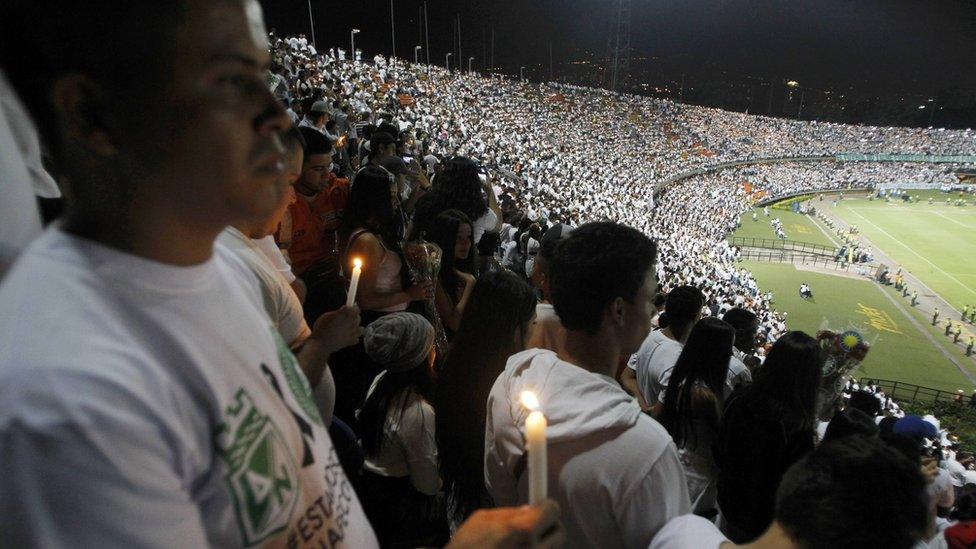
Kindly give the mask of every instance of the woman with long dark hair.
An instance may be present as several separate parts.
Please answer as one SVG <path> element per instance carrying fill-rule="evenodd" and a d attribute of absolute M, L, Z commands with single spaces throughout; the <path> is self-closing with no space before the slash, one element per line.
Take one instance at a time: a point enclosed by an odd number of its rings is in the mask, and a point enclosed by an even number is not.
<path fill-rule="evenodd" d="M 474 286 L 474 256 L 472 242 L 472 226 L 468 217 L 459 210 L 446 210 L 437 216 L 431 224 L 424 239 L 438 245 L 442 251 L 441 265 L 435 290 L 435 304 L 449 338 L 457 331 L 464 311 Z"/>
<path fill-rule="evenodd" d="M 445 540 L 447 529 L 442 505 L 436 497 L 441 487 L 435 438 L 435 413 L 430 403 L 435 385 L 434 362 L 434 329 L 426 319 L 419 315 L 406 312 L 397 312 L 377 320 L 364 333 L 365 348 L 370 357 L 385 369 L 373 382 L 359 415 L 365 461 L 359 488 L 366 513 L 384 547 L 397 546 L 412 547 L 442 544 Z"/>
<path fill-rule="evenodd" d="M 767 528 L 773 517 L 776 491 L 785 471 L 814 447 L 817 395 L 821 377 L 824 357 L 818 342 L 804 332 L 792 331 L 781 337 L 772 347 L 764 364 L 758 371 L 752 385 L 740 388 L 731 395 L 726 404 L 717 457 L 719 468 L 718 501 L 725 522 L 724 531 L 734 543 L 742 543 L 757 538 Z"/>
<path fill-rule="evenodd" d="M 458 525 L 476 509 L 492 506 L 484 482 L 484 464 L 486 405 L 492 385 L 504 369 L 508 357 L 524 349 L 534 315 L 536 300 L 533 288 L 512 273 L 505 271 L 494 271 L 485 274 L 475 283 L 472 296 L 442 367 L 434 402 L 437 425 L 436 432 L 441 465 L 441 473 L 447 495 L 448 517 L 452 525 Z"/>
<path fill-rule="evenodd" d="M 496 236 L 501 227 L 502 213 L 489 178 L 480 172 L 477 164 L 467 157 L 454 157 L 444 163 L 443 171 L 434 178 L 432 191 L 419 199 L 415 207 L 413 219 L 409 233 L 409 239 L 414 239 L 424 234 L 429 228 L 433 220 L 444 210 L 455 209 L 465 214 L 473 224 L 473 242 L 476 246 L 487 232 Z"/>
<path fill-rule="evenodd" d="M 658 418 L 661 423 L 668 431 L 677 447 L 686 475 L 693 512 L 708 517 L 715 515 L 717 470 L 712 451 L 718 438 L 724 400 L 724 392 L 735 332 L 730 325 L 716 318 L 708 317 L 695 324 L 673 368 Z"/>
<path fill-rule="evenodd" d="M 362 326 L 365 327 L 384 315 L 405 310 L 411 302 L 430 298 L 433 293 L 433 284 L 411 285 L 398 237 L 398 202 L 395 183 L 391 173 L 379 166 L 367 166 L 359 171 L 354 179 L 340 229 L 340 242 L 344 242 L 343 251 L 344 273 L 352 273 L 354 259 L 362 260 L 362 272 L 355 301 L 361 310 Z M 335 414 L 355 430 L 357 426 L 354 413 L 362 403 L 370 383 L 382 368 L 367 357 L 361 343 L 334 354 L 330 362 L 337 387 Z"/>

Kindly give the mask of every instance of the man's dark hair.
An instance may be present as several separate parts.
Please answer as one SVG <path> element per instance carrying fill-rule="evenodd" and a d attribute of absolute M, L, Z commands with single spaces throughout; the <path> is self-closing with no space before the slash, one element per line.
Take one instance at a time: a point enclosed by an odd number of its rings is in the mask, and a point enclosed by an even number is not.
<path fill-rule="evenodd" d="M 873 418 L 881 414 L 882 408 L 881 403 L 874 395 L 864 391 L 854 391 L 851 396 L 847 404 L 847 408 L 856 409 Z"/>
<path fill-rule="evenodd" d="M 319 154 L 329 154 L 333 149 L 333 144 L 331 140 L 316 129 L 304 126 L 299 128 L 302 136 L 305 141 L 304 151 L 307 159 L 309 156 Z"/>
<path fill-rule="evenodd" d="M 697 287 L 685 285 L 677 287 L 667 294 L 665 308 L 669 321 L 669 328 L 674 336 L 680 338 L 687 334 L 696 321 L 705 303 L 704 294 Z"/>
<path fill-rule="evenodd" d="M 384 133 L 389 134 L 395 143 L 400 132 L 397 127 L 392 124 L 384 121 L 378 126 L 376 131 Z"/>
<path fill-rule="evenodd" d="M 811 549 L 877 547 L 910 549 L 923 536 L 928 524 L 926 485 L 917 465 L 879 440 L 856 436 L 824 443 L 789 469 L 784 476 L 777 493 L 775 517 L 782 527 L 803 546 Z"/>
<path fill-rule="evenodd" d="M 758 318 L 756 314 L 744 308 L 737 307 L 731 309 L 724 314 L 722 319 L 734 327 L 736 338 L 735 345 L 740 351 L 747 352 L 751 352 L 755 345 L 755 337 L 758 326 Z"/>
<path fill-rule="evenodd" d="M 94 119 L 93 125 L 106 125 L 110 121 L 101 119 L 109 112 L 134 121 L 146 115 L 146 106 L 160 102 L 172 84 L 177 28 L 182 21 L 184 7 L 182 2 L 162 0 L 149 2 L 138 0 L 115 4 L 108 10 L 93 9 L 90 3 L 65 1 L 5 0 L 0 5 L 0 66 L 37 125 L 43 141 L 57 159 L 63 147 L 58 134 L 55 110 L 50 102 L 52 85 L 61 77 L 72 73 L 86 76 L 99 86 L 99 94 L 92 96 L 86 110 Z"/>
<path fill-rule="evenodd" d="M 394 144 L 395 140 L 391 134 L 381 131 L 375 131 L 370 138 L 370 147 L 369 158 L 375 158 L 379 153 L 379 147 Z"/>
<path fill-rule="evenodd" d="M 841 411 L 836 412 L 827 427 L 823 438 L 823 442 L 839 439 L 850 436 L 861 436 L 869 438 L 875 438 L 879 436 L 879 429 L 873 418 L 857 409 L 849 407 Z"/>
<path fill-rule="evenodd" d="M 600 328 L 605 308 L 618 296 L 632 302 L 643 284 L 648 273 L 653 271 L 658 249 L 653 241 L 635 229 L 611 222 L 595 222 L 586 224 L 578 228 L 558 246 L 550 270 L 550 282 L 553 305 L 565 328 L 574 331 L 584 331 L 592 335 Z"/>

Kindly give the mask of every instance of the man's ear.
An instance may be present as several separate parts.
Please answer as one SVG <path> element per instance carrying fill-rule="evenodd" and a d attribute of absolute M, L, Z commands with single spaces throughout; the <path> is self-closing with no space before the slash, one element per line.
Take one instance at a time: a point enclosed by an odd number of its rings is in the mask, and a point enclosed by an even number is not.
<path fill-rule="evenodd" d="M 610 310 L 611 318 L 615 326 L 622 327 L 625 325 L 625 314 L 626 302 L 624 298 L 618 296 L 610 303 Z"/>
<path fill-rule="evenodd" d="M 115 156 L 118 151 L 111 139 L 105 122 L 107 118 L 106 105 L 98 86 L 86 76 L 75 74 L 64 76 L 55 81 L 51 93 L 51 102 L 60 125 L 67 138 L 73 139 L 78 145 L 92 154 L 104 157 Z"/>

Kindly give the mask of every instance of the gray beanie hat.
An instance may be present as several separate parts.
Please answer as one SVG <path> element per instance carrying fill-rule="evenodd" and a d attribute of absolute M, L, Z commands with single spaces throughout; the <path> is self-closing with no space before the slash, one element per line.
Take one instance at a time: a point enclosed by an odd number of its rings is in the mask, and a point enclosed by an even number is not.
<path fill-rule="evenodd" d="M 434 346 L 434 328 L 422 315 L 406 312 L 397 312 L 379 318 L 366 328 L 363 336 L 365 351 L 372 360 L 392 372 L 402 372 L 411 370 L 424 362 Z"/>

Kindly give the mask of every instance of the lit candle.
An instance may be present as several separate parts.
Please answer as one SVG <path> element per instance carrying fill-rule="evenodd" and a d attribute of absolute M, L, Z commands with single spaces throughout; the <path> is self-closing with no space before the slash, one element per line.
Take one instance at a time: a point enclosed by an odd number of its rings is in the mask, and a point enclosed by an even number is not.
<path fill-rule="evenodd" d="M 528 455 L 529 495 L 529 505 L 541 505 L 547 497 L 547 482 L 548 478 L 547 465 L 547 449 L 546 434 L 547 422 L 545 417 L 539 409 L 539 402 L 535 394 L 530 391 L 522 391 L 521 396 L 522 404 L 531 411 L 525 421 L 526 441 L 526 450 Z"/>
<path fill-rule="evenodd" d="M 353 261 L 354 266 L 347 298 L 346 306 L 351 307 L 355 305 L 356 294 L 362 270 L 362 260 L 356 257 Z"/>

